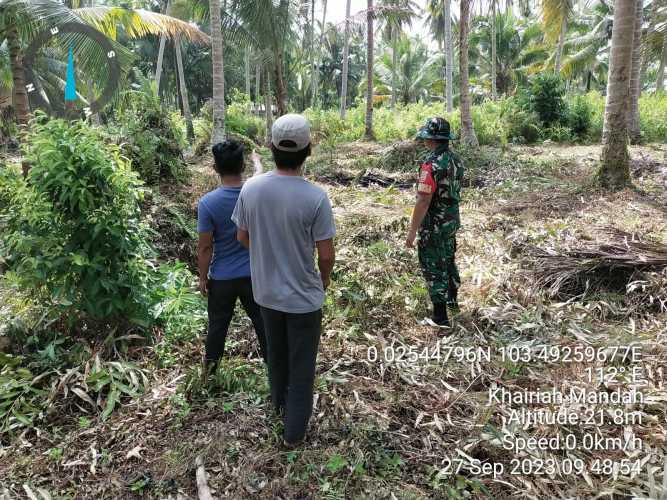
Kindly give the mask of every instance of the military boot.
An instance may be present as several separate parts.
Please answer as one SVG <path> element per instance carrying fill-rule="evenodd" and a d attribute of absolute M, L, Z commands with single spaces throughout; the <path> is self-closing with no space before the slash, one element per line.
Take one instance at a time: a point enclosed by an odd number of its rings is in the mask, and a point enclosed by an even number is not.
<path fill-rule="evenodd" d="M 447 311 L 447 307 L 445 303 L 440 303 L 438 304 L 434 304 L 433 309 L 433 314 L 432 318 L 433 322 L 439 326 L 444 327 L 449 327 L 450 325 L 448 318 Z"/>

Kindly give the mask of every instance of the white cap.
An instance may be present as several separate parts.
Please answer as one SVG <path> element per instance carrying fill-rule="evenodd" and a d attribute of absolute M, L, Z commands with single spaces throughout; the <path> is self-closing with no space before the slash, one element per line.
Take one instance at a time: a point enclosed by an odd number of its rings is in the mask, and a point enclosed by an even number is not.
<path fill-rule="evenodd" d="M 289 152 L 296 152 L 302 150 L 310 144 L 310 126 L 307 120 L 303 116 L 296 114 L 287 114 L 277 119 L 272 126 L 272 144 L 279 150 Z M 295 144 L 294 146 L 281 144 L 282 141 L 290 141 Z"/>

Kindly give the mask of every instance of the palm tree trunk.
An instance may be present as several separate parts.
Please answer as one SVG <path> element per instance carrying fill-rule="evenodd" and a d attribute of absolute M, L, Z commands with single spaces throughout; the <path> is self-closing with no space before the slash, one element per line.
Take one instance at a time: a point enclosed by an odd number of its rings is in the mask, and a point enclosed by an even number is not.
<path fill-rule="evenodd" d="M 17 26 L 11 19 L 7 19 L 8 21 L 5 33 L 7 39 L 13 83 L 13 104 L 17 120 L 20 125 L 26 125 L 30 118 L 30 111 L 21 51 Z M 7 18 L 11 17 L 11 11 L 5 13 Z"/>
<path fill-rule="evenodd" d="M 311 0 L 310 34 L 310 57 L 311 79 L 311 107 L 314 106 L 314 101 L 312 98 L 314 94 L 314 90 L 318 76 L 318 72 L 316 68 L 315 53 L 314 37 L 315 25 L 315 8 L 316 0 Z"/>
<path fill-rule="evenodd" d="M 346 5 L 345 32 L 344 39 L 343 62 L 341 92 L 340 116 L 343 121 L 346 115 L 347 100 L 348 84 L 349 62 L 350 34 L 350 24 L 351 0 L 347 0 Z"/>
<path fill-rule="evenodd" d="M 156 92 L 159 97 L 160 94 L 160 85 L 162 73 L 163 66 L 164 54 L 166 42 L 166 34 L 162 34 L 160 37 L 159 47 L 156 68 L 155 78 Z"/>
<path fill-rule="evenodd" d="M 373 18 L 374 14 L 373 7 L 373 0 L 367 0 L 367 86 L 366 105 L 365 128 L 365 138 L 368 140 L 374 140 L 373 125 L 373 81 L 374 59 L 374 37 Z"/>
<path fill-rule="evenodd" d="M 160 94 L 160 85 L 163 67 L 164 52 L 166 43 L 166 33 L 162 33 L 160 37 L 159 47 L 156 67 L 155 80 L 156 86 L 156 90 L 158 97 Z M 168 0 L 163 13 L 167 14 L 169 10 L 170 2 Z"/>
<path fill-rule="evenodd" d="M 647 28 L 647 36 L 650 36 L 654 32 L 657 21 L 658 13 L 658 9 L 660 2 L 656 0 L 652 1 L 652 6 L 650 15 L 649 24 Z M 647 51 L 642 51 L 641 60 L 640 78 L 640 82 L 644 82 L 646 78 L 646 74 L 650 57 L 650 51 L 646 50 Z"/>
<path fill-rule="evenodd" d="M 251 81 L 250 58 L 250 52 L 249 48 L 246 48 L 245 53 L 244 61 L 245 67 L 245 93 L 249 98 L 251 94 Z"/>
<path fill-rule="evenodd" d="M 640 78 L 641 68 L 642 19 L 643 9 L 643 0 L 635 0 L 636 7 L 633 40 L 632 62 L 630 84 L 630 105 L 628 111 L 628 135 L 632 144 L 638 144 L 641 140 L 640 114 L 639 111 L 639 100 L 641 93 L 641 82 Z"/>
<path fill-rule="evenodd" d="M 322 58 L 324 39 L 325 27 L 327 8 L 327 0 L 323 0 L 323 13 L 318 50 L 316 52 L 316 65 L 314 69 L 313 78 L 312 103 L 314 107 L 320 107 L 319 96 L 319 75 Z M 313 25 L 313 31 L 314 29 L 314 23 Z"/>
<path fill-rule="evenodd" d="M 210 14 L 212 53 L 213 93 L 213 126 L 211 140 L 213 145 L 223 141 L 225 136 L 225 95 L 223 38 L 221 20 L 221 11 L 220 0 L 209 0 Z"/>
<path fill-rule="evenodd" d="M 565 40 L 568 24 L 567 15 L 564 15 L 561 26 L 556 53 L 555 56 L 554 71 L 556 74 L 560 74 L 562 62 L 562 58 Z"/>
<path fill-rule="evenodd" d="M 446 67 L 446 109 L 447 113 L 453 113 L 453 50 L 451 22 L 451 0 L 445 0 L 444 16 L 445 18 L 445 35 Z"/>
<path fill-rule="evenodd" d="M 497 94 L 497 47 L 496 24 L 496 0 L 491 0 L 491 39 L 492 37 L 491 44 L 491 86 L 492 100 L 496 100 Z"/>
<path fill-rule="evenodd" d="M 461 0 L 460 7 L 460 30 L 459 48 L 460 52 L 459 56 L 460 76 L 460 104 L 461 126 L 461 141 L 465 146 L 476 147 L 479 145 L 473 126 L 471 110 L 471 100 L 469 86 L 468 47 L 468 38 L 469 20 L 470 4 L 471 0 Z"/>
<path fill-rule="evenodd" d="M 274 55 L 274 76 L 276 87 L 276 102 L 279 116 L 282 116 L 288 113 L 287 104 L 287 92 L 284 79 L 283 70 L 283 52 L 276 48 Z"/>
<path fill-rule="evenodd" d="M 665 67 L 667 64 L 667 34 L 664 38 L 663 47 L 659 66 L 657 76 L 656 90 L 660 92 L 664 91 L 665 87 L 664 80 L 665 82 Z"/>
<path fill-rule="evenodd" d="M 273 34 L 273 69 L 276 88 L 276 100 L 279 116 L 282 116 L 288 112 L 287 105 L 287 90 L 284 77 L 284 57 L 286 33 L 275 33 L 275 24 L 272 24 Z M 290 4 L 288 0 L 280 0 L 278 8 L 278 14 L 285 17 L 287 20 L 289 6 Z"/>
<path fill-rule="evenodd" d="M 599 173 L 599 179 L 602 184 L 609 187 L 621 187 L 627 185 L 630 181 L 627 124 L 627 104 L 630 92 L 630 78 L 635 24 L 636 0 L 617 0 L 615 4 L 608 81 L 602 144 L 601 167 Z"/>
<path fill-rule="evenodd" d="M 261 80 L 261 72 L 262 68 L 260 63 L 257 63 L 256 67 L 255 80 L 255 97 L 254 101 L 256 105 L 259 105 L 260 101 L 261 89 L 260 90 Z"/>
<path fill-rule="evenodd" d="M 190 142 L 194 139 L 194 132 L 191 113 L 190 109 L 187 89 L 185 81 L 181 48 L 180 35 L 175 35 L 174 44 L 176 57 L 178 78 L 184 118 L 186 123 L 187 137 Z"/>
<path fill-rule="evenodd" d="M 391 104 L 391 108 L 394 108 L 397 102 L 397 63 L 398 59 L 397 54 L 397 31 L 396 27 L 392 27 L 391 32 L 392 56 L 392 89 Z"/>
<path fill-rule="evenodd" d="M 264 85 L 265 116 L 266 120 L 266 143 L 268 147 L 271 143 L 273 118 L 271 87 L 269 70 L 267 69 Z"/>

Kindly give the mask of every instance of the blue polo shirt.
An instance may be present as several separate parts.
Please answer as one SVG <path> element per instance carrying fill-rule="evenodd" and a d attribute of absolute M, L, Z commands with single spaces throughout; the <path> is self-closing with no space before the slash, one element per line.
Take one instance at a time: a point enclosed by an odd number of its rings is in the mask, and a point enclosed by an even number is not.
<path fill-rule="evenodd" d="M 231 219 L 241 188 L 221 187 L 204 195 L 199 202 L 198 211 L 198 229 L 199 233 L 212 232 L 214 241 L 213 254 L 209 270 L 209 278 L 216 280 L 228 280 L 250 276 L 250 263 L 249 252 L 238 242 L 236 237 L 237 227 Z"/>

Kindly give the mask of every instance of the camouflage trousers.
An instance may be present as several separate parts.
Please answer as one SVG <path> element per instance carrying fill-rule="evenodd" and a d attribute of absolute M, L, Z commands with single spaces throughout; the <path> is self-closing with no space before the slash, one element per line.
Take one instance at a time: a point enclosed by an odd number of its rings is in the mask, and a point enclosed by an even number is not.
<path fill-rule="evenodd" d="M 442 236 L 431 236 L 427 243 L 418 247 L 418 254 L 422 272 L 426 281 L 431 299 L 434 304 L 444 304 L 455 300 L 457 290 L 460 285 L 460 276 L 455 261 L 456 245 L 456 233 Z"/>

